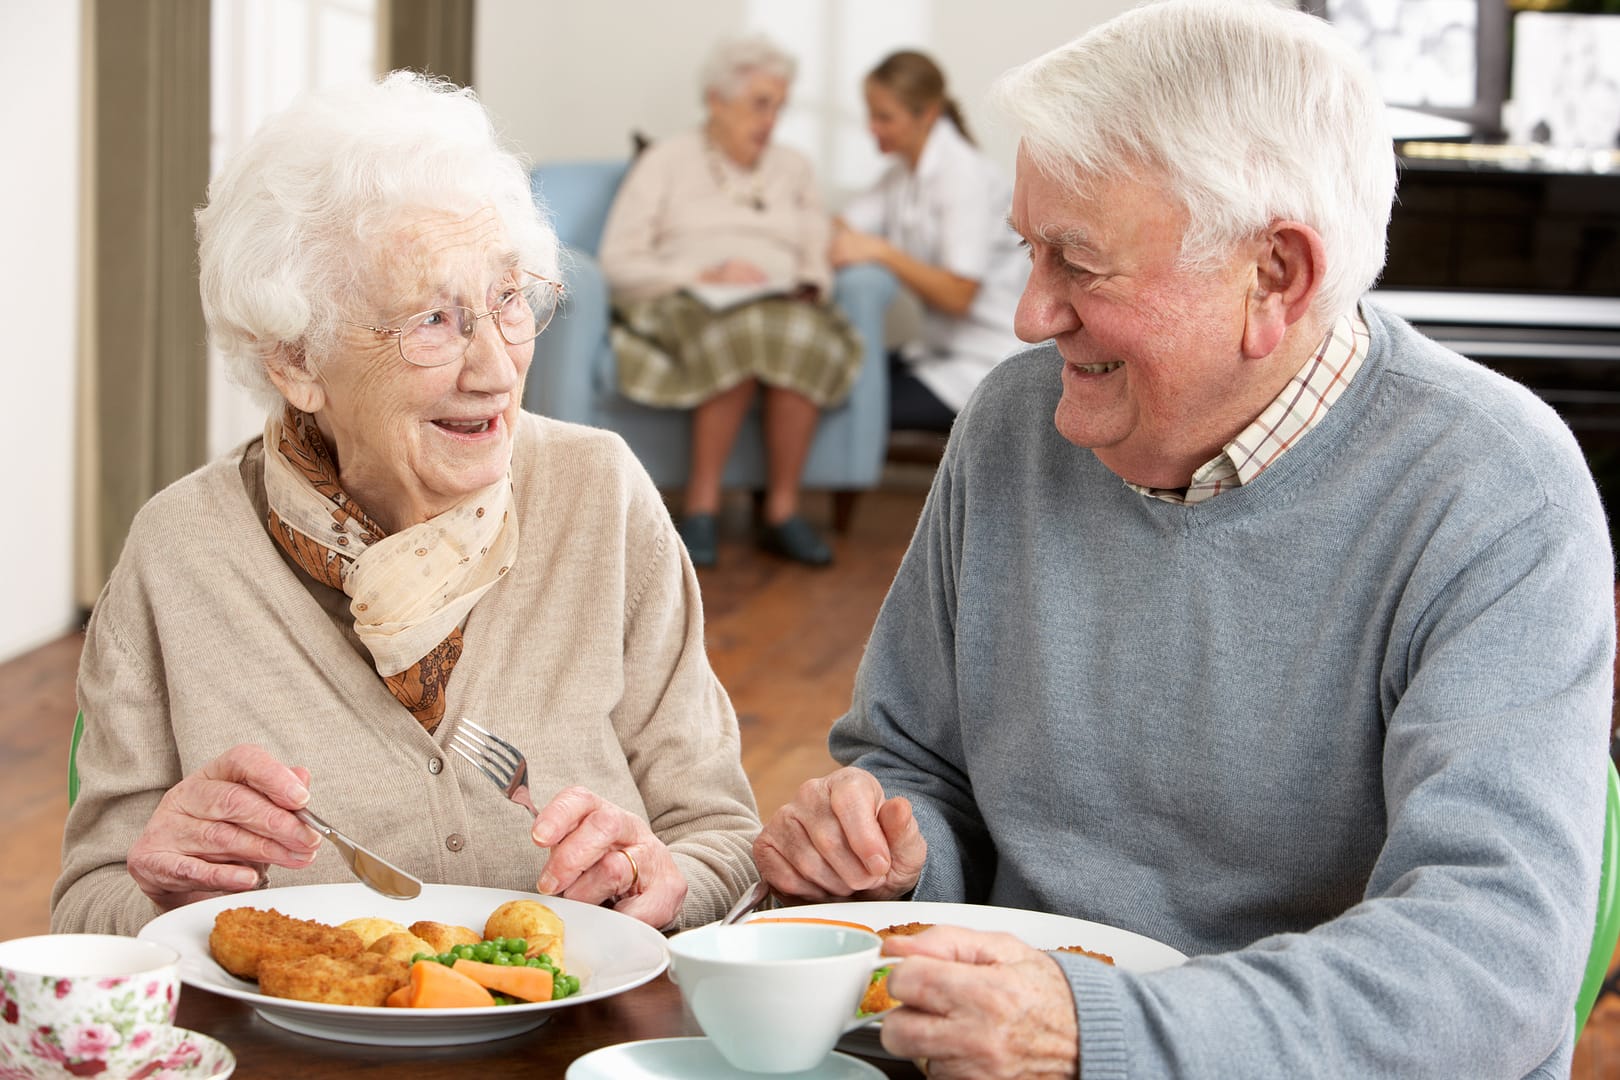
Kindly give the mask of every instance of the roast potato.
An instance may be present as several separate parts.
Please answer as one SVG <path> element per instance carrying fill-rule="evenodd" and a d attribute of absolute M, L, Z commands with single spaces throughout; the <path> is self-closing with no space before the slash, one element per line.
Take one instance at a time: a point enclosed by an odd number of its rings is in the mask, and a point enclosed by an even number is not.
<path fill-rule="evenodd" d="M 503 904 L 490 914 L 484 928 L 484 939 L 521 938 L 527 942 L 526 956 L 532 957 L 545 953 L 558 967 L 563 967 L 563 949 L 564 923 L 549 907 L 536 900 L 513 900 Z"/>

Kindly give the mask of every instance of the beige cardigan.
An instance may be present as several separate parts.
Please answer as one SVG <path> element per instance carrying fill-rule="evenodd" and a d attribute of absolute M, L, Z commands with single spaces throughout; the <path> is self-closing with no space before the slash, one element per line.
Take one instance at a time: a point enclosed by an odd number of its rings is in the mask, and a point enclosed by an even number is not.
<path fill-rule="evenodd" d="M 696 282 L 704 270 L 731 258 L 745 259 L 761 268 L 773 283 L 790 286 L 808 282 L 830 297 L 831 270 L 828 258 L 830 226 L 809 160 L 792 149 L 768 144 L 753 170 L 745 172 L 727 163 L 715 166 L 701 130 L 663 139 L 640 154 L 621 185 L 604 226 L 599 259 L 616 301 L 651 299 Z M 760 210 L 751 204 L 757 193 Z"/>
<path fill-rule="evenodd" d="M 511 573 L 479 601 L 465 624 L 465 651 L 447 688 L 446 721 L 430 736 L 390 694 L 349 630 L 346 597 L 307 578 L 284 558 L 267 533 L 259 439 L 158 493 L 139 513 L 89 625 L 77 686 L 86 726 L 76 757 L 82 787 L 65 825 L 62 872 L 52 897 L 52 930 L 133 933 L 157 914 L 122 862 L 165 791 L 235 744 L 254 743 L 311 772 L 312 806 L 328 821 L 426 881 L 533 890 L 545 856 L 529 839 L 530 815 L 442 743 L 458 716 L 472 718 L 526 751 L 536 805 L 576 782 L 646 819 L 669 847 L 690 886 L 679 924 L 711 922 L 756 878 L 749 849 L 760 823 L 741 763 L 735 714 L 705 655 L 699 586 L 659 495 L 624 443 L 614 434 L 524 414 L 512 461 L 522 551 Z M 336 852 L 324 844 L 312 866 L 301 870 L 271 869 L 270 886 L 352 880 Z"/>

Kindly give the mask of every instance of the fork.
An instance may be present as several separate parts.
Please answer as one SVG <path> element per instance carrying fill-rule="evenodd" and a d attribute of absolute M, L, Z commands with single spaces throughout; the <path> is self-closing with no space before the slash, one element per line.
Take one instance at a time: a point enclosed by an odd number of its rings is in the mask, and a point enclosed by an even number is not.
<path fill-rule="evenodd" d="M 446 744 L 448 748 L 469 762 L 502 789 L 508 799 L 525 807 L 537 818 L 538 813 L 530 797 L 528 787 L 528 767 L 525 755 L 516 747 L 473 722 L 462 717 Z"/>

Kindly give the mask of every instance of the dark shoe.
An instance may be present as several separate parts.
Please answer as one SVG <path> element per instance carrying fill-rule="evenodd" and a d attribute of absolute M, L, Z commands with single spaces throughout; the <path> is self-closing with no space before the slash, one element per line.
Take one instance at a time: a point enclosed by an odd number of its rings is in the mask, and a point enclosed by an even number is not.
<path fill-rule="evenodd" d="M 678 532 L 687 550 L 690 560 L 695 567 L 707 568 L 716 566 L 718 553 L 718 530 L 717 519 L 714 514 L 696 514 L 683 517 L 678 527 Z"/>
<path fill-rule="evenodd" d="M 803 518 L 795 515 L 776 525 L 767 523 L 761 526 L 758 538 L 758 546 L 764 551 L 811 566 L 828 566 L 833 560 L 832 552 L 813 527 Z"/>

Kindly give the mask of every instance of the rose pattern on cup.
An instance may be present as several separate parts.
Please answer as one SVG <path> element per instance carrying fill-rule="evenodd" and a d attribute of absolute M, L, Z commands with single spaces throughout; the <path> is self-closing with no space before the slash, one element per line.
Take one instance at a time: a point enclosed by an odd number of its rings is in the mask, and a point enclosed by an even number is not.
<path fill-rule="evenodd" d="M 197 1064 L 201 1056 L 195 1045 L 183 1043 L 156 1060 L 150 1058 L 154 1032 L 172 1025 L 177 1004 L 173 984 L 157 978 L 117 977 L 81 980 L 0 972 L 0 1025 L 16 1028 L 20 1024 L 22 1005 L 30 999 L 52 1003 L 52 1013 L 65 1021 L 40 1025 L 24 1033 L 0 1031 L 4 1062 L 0 1067 L 0 1080 L 12 1080 L 12 1076 L 33 1078 L 55 1072 L 78 1077 L 113 1076 L 161 1080 L 195 1074 L 180 1071 Z M 75 985 L 82 986 L 82 1006 L 75 997 Z"/>

